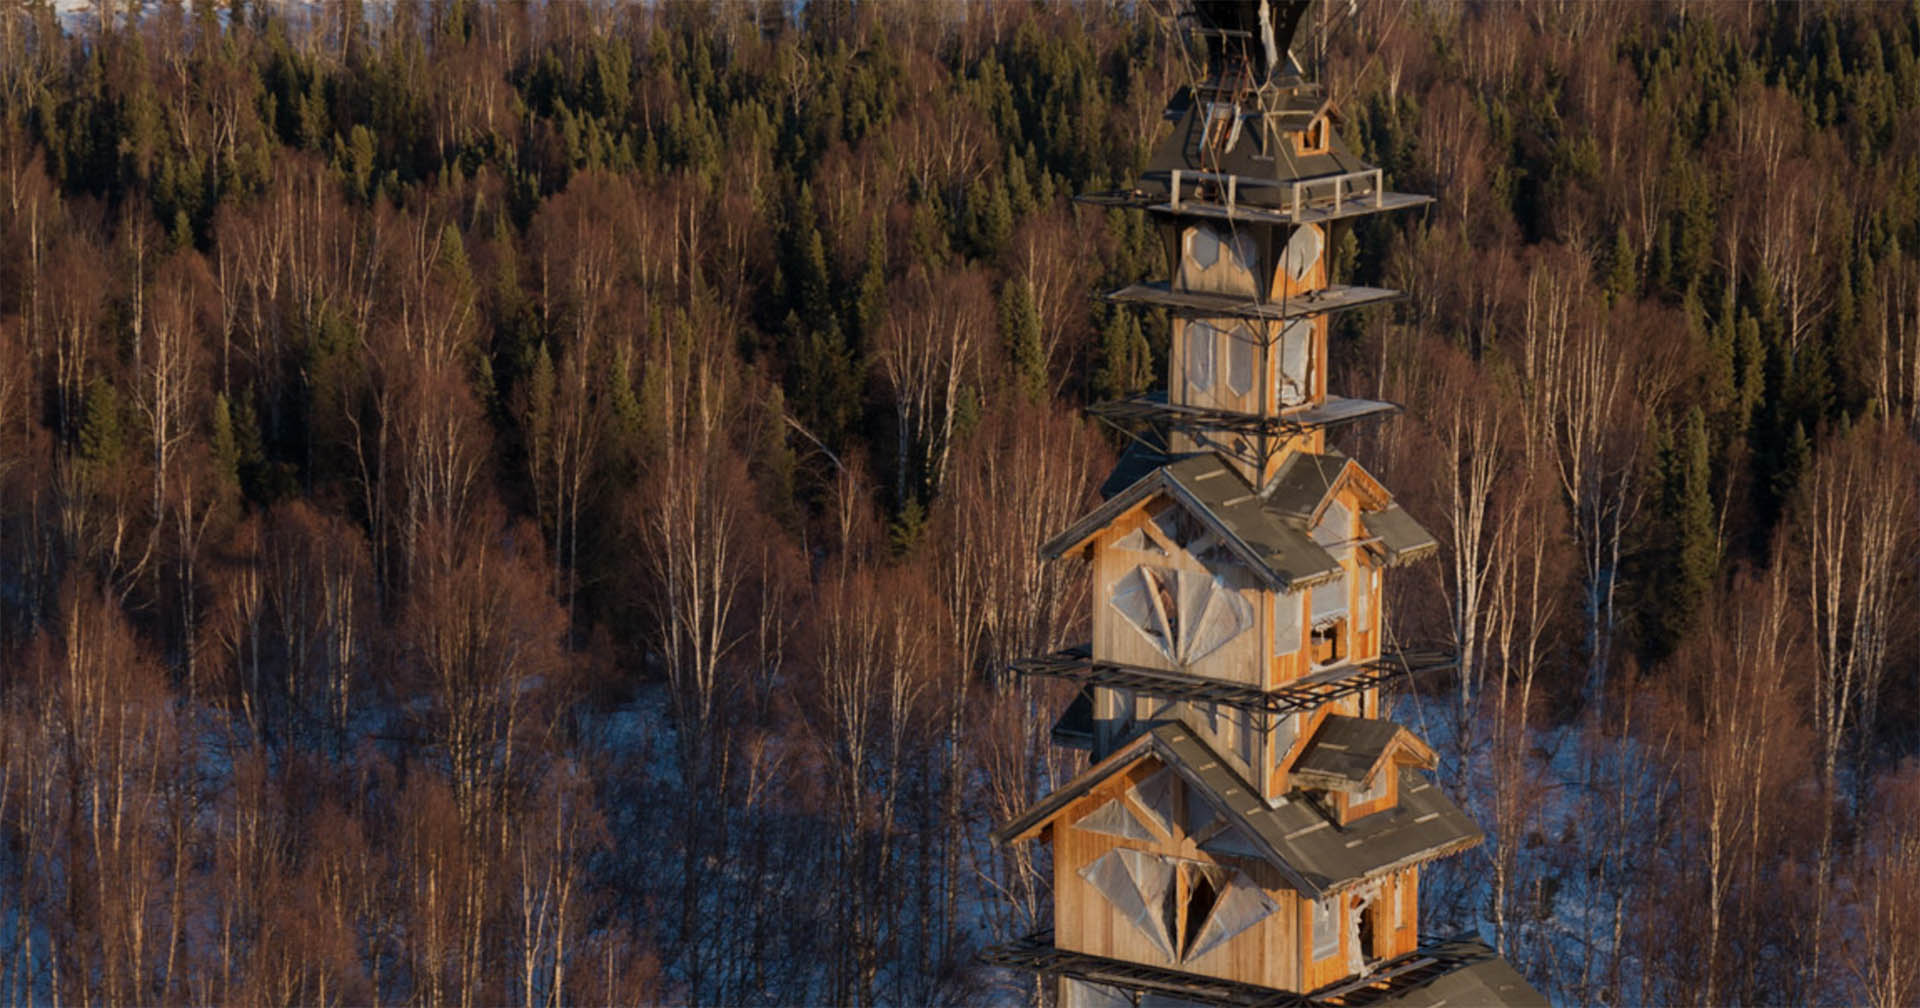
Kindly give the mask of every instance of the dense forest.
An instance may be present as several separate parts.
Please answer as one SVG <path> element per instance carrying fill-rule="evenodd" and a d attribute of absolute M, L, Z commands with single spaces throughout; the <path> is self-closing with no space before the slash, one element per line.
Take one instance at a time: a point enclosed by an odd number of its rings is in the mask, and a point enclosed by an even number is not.
<path fill-rule="evenodd" d="M 43 2 L 0 4 L 0 990 L 7 1003 L 984 1004 L 1038 996 L 1031 980 L 979 967 L 978 950 L 1046 923 L 1044 854 L 991 848 L 984 835 L 1076 769 L 1047 739 L 1064 687 L 1008 677 L 1008 661 L 1081 640 L 1089 607 L 1080 569 L 1040 563 L 1036 545 L 1085 510 L 1123 440 L 1081 412 L 1163 375 L 1165 321 L 1096 298 L 1166 266 L 1144 218 L 1070 201 L 1133 177 L 1190 62 L 1164 4 L 859 2 L 262 4 L 237 0 L 63 16 Z M 1488 843 L 1433 873 L 1423 924 L 1436 935 L 1478 929 L 1559 1003 L 1913 1003 L 1920 995 L 1920 569 L 1920 4 L 1361 1 L 1318 18 L 1309 60 L 1338 97 L 1349 142 L 1432 208 L 1355 227 L 1337 248 L 1345 275 L 1411 295 L 1342 320 L 1339 386 L 1405 404 L 1401 417 L 1343 436 L 1444 545 L 1393 585 L 1394 634 L 1458 651 L 1459 672 L 1401 689 L 1399 712 L 1444 745 L 1441 779 L 1488 830 Z"/>

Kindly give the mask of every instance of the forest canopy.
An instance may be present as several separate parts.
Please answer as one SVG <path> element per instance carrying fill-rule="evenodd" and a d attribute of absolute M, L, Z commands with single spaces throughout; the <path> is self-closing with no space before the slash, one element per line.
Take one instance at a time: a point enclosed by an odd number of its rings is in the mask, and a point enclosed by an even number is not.
<path fill-rule="evenodd" d="M 1083 640 L 1089 607 L 1080 569 L 1040 563 L 1037 545 L 1086 510 L 1125 438 L 1081 413 L 1163 376 L 1167 321 L 1097 297 L 1167 268 L 1146 219 L 1070 199 L 1134 179 L 1190 66 L 1166 3 L 889 2 L 156 4 L 77 17 L 38 0 L 0 8 L 0 999 L 133 1003 L 1002 1003 L 1039 989 L 975 961 L 981 948 L 1046 925 L 1048 866 L 984 836 L 1076 769 L 1047 733 L 1071 693 L 1007 675 L 1009 662 Z M 1431 209 L 1352 227 L 1334 245 L 1342 278 L 1407 291 L 1405 301 L 1341 317 L 1338 385 L 1405 405 L 1399 418 L 1342 435 L 1441 539 L 1443 556 L 1393 581 L 1394 634 L 1458 651 L 1459 671 L 1401 693 L 1489 842 L 1434 872 L 1423 930 L 1480 930 L 1557 1002 L 1910 1004 L 1920 993 L 1920 654 L 1912 617 L 1920 523 L 1920 3 L 1361 3 L 1329 9 L 1300 55 L 1333 90 L 1348 143 Z"/>

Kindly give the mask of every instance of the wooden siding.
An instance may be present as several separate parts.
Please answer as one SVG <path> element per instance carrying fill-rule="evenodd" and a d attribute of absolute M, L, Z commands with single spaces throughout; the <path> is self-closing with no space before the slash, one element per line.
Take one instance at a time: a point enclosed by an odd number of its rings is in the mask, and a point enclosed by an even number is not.
<path fill-rule="evenodd" d="M 1265 591 L 1259 589 L 1250 574 L 1237 568 L 1226 570 L 1208 568 L 1183 549 L 1167 541 L 1150 519 L 1151 508 L 1161 506 L 1150 502 L 1124 514 L 1093 540 L 1093 655 L 1100 660 L 1170 671 L 1177 671 L 1255 686 L 1260 682 L 1263 656 L 1259 609 L 1267 604 Z M 1123 617 L 1110 603 L 1116 582 L 1140 564 L 1219 576 L 1235 588 L 1237 594 L 1256 613 L 1252 626 L 1204 658 L 1183 668 Z M 1114 544 L 1132 532 L 1143 529 L 1165 551 L 1164 555 L 1121 549 Z"/>
<path fill-rule="evenodd" d="M 1208 976 L 1298 991 L 1299 944 L 1304 933 L 1297 923 L 1300 901 L 1273 867 L 1254 859 L 1215 856 L 1200 850 L 1193 838 L 1180 835 L 1145 843 L 1079 829 L 1070 825 L 1161 767 L 1157 760 L 1146 759 L 1072 803 L 1050 831 L 1053 847 L 1056 946 L 1075 951 L 1174 968 Z M 1184 962 L 1166 957 L 1145 935 L 1116 911 L 1099 890 L 1080 876 L 1080 869 L 1118 847 L 1237 868 L 1279 905 L 1276 911 L 1204 955 Z"/>

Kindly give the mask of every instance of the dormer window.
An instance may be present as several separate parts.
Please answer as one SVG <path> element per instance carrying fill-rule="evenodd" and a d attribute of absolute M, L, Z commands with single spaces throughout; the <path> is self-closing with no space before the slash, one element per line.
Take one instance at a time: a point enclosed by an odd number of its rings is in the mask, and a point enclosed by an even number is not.
<path fill-rule="evenodd" d="M 1323 115 L 1314 119 L 1300 135 L 1301 148 L 1303 153 L 1320 153 L 1325 152 L 1327 145 L 1327 120 Z"/>

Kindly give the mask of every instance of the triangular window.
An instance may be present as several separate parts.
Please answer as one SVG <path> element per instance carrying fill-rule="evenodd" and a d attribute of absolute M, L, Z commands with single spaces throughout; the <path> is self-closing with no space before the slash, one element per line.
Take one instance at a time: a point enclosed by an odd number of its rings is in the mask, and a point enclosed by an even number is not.
<path fill-rule="evenodd" d="M 1143 823 L 1118 798 L 1107 802 L 1082 819 L 1076 824 L 1078 828 L 1090 831 L 1137 841 L 1150 841 L 1154 839 L 1153 835 Z"/>
<path fill-rule="evenodd" d="M 1173 935 L 1167 925 L 1164 908 L 1174 887 L 1174 866 L 1166 859 L 1139 851 L 1121 848 L 1109 852 L 1080 870 L 1079 874 L 1097 889 L 1122 916 L 1145 936 L 1168 958 L 1174 957 Z"/>
<path fill-rule="evenodd" d="M 1168 958 L 1189 961 L 1203 956 L 1278 910 L 1278 905 L 1242 872 L 1222 866 L 1171 858 L 1123 848 L 1107 852 L 1078 872 L 1129 922 Z"/>
<path fill-rule="evenodd" d="M 1204 573 L 1140 565 L 1123 575 L 1115 583 L 1110 600 L 1113 609 L 1166 656 L 1183 665 L 1201 661 L 1249 628 L 1254 621 L 1250 602 L 1220 579 Z"/>

